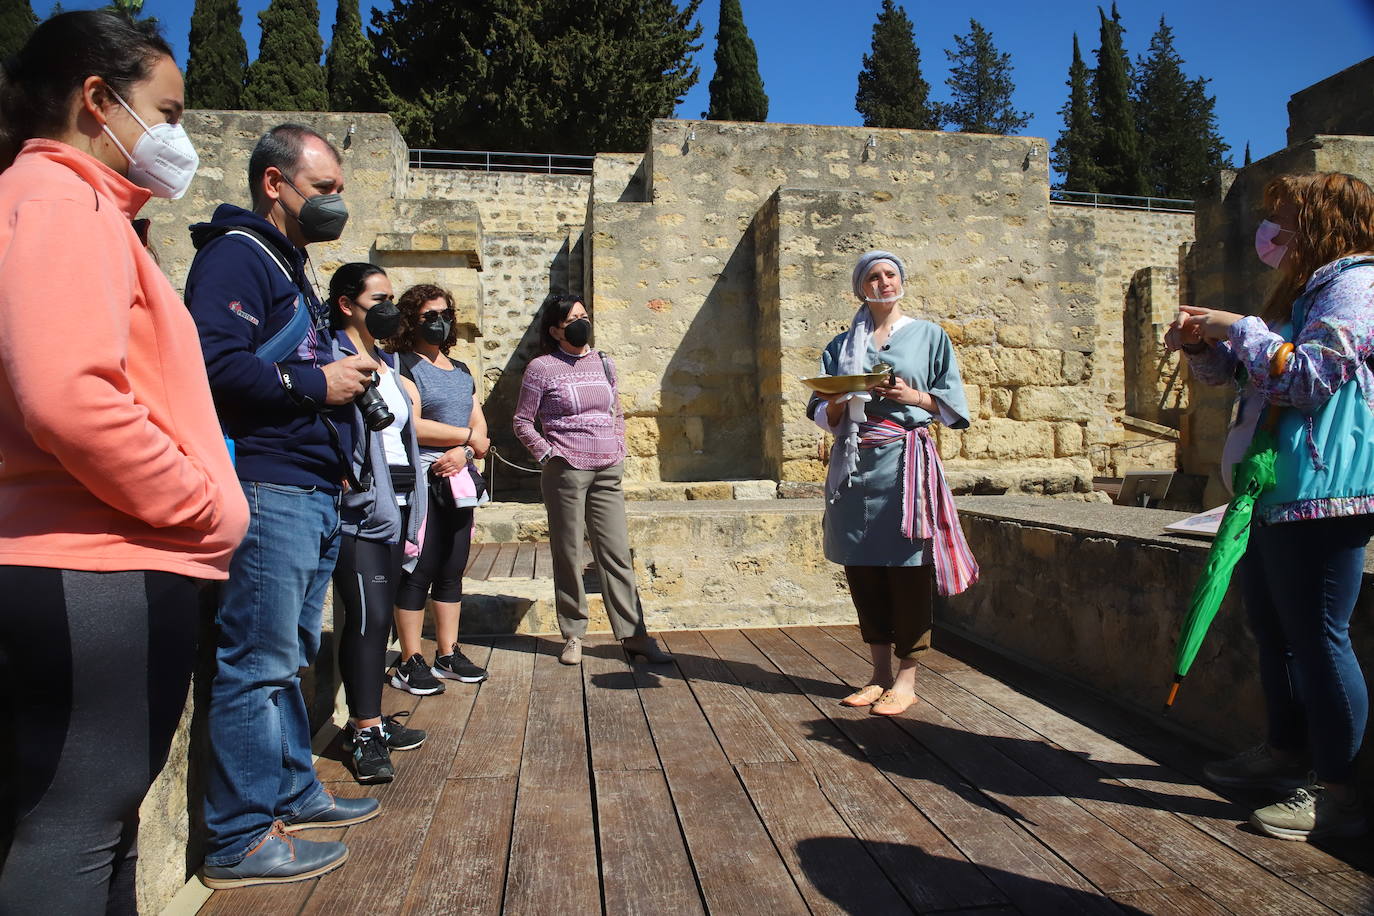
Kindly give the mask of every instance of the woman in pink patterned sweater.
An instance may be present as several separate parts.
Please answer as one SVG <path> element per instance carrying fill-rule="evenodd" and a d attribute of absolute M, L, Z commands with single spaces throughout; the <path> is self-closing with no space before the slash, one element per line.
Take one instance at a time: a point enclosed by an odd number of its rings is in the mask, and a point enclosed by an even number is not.
<path fill-rule="evenodd" d="M 515 434 L 543 468 L 541 486 L 548 516 L 554 569 L 556 608 L 562 635 L 566 641 L 559 659 L 565 664 L 579 664 L 588 617 L 581 575 L 580 551 L 584 525 L 601 575 L 603 596 L 613 632 L 628 653 L 656 663 L 673 661 L 646 632 L 631 562 L 622 487 L 623 461 L 626 454 L 623 414 L 619 406 L 614 367 L 608 357 L 590 347 L 591 323 L 581 297 L 551 294 L 540 309 L 539 332 L 542 355 L 530 361 L 526 369 L 514 419 Z"/>

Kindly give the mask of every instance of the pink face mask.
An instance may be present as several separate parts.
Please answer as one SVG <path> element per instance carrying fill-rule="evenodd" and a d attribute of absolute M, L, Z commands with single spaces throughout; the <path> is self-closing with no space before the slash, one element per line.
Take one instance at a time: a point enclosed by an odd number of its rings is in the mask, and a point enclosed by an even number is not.
<path fill-rule="evenodd" d="M 1261 222 L 1257 228 L 1255 236 L 1255 249 L 1260 260 L 1271 268 L 1278 268 L 1288 250 L 1288 244 L 1276 244 L 1274 240 L 1277 236 L 1285 231 L 1279 224 L 1266 219 Z"/>

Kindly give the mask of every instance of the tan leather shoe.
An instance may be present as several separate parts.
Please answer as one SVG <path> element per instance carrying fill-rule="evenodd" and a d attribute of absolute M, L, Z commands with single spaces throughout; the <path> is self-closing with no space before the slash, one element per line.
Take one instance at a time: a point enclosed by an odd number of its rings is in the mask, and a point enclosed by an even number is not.
<path fill-rule="evenodd" d="M 879 684 L 870 684 L 842 699 L 841 704 L 845 706 L 858 708 L 873 705 L 882 695 L 885 689 Z"/>
<path fill-rule="evenodd" d="M 568 637 L 559 657 L 560 662 L 565 665 L 579 665 L 582 659 L 582 650 L 581 639 L 577 637 Z"/>
<path fill-rule="evenodd" d="M 918 698 L 912 694 L 898 694 L 888 689 L 870 709 L 871 714 L 886 716 L 895 716 L 903 714 L 908 708 L 916 702 Z"/>

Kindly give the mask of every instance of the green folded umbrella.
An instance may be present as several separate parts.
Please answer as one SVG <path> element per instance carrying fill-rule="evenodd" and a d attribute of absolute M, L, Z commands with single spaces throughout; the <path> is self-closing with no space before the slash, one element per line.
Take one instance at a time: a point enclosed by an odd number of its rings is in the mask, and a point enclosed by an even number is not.
<path fill-rule="evenodd" d="M 1276 440 L 1272 430 L 1261 425 L 1256 431 L 1250 446 L 1233 470 L 1233 498 L 1226 509 L 1211 547 L 1207 563 L 1193 592 L 1188 615 L 1179 638 L 1176 660 L 1176 672 L 1164 707 L 1166 711 L 1172 706 L 1183 678 L 1187 675 L 1228 588 L 1234 567 L 1246 551 L 1254 507 L 1260 496 L 1275 485 Z"/>

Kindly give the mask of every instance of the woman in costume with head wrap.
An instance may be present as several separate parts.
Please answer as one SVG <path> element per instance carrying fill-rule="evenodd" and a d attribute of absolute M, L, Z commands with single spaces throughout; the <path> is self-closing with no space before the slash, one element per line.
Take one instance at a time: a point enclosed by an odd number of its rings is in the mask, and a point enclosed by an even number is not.
<path fill-rule="evenodd" d="M 825 557 L 844 566 L 863 637 L 873 656 L 871 683 L 842 700 L 845 705 L 870 708 L 875 715 L 901 715 L 915 700 L 915 675 L 920 655 L 931 647 L 932 580 L 943 596 L 961 593 L 977 579 L 977 565 L 964 539 L 929 424 L 937 421 L 957 430 L 969 426 L 969 415 L 953 347 L 943 329 L 929 321 L 909 317 L 901 311 L 906 269 L 896 254 L 873 250 L 861 256 L 853 272 L 853 291 L 861 302 L 849 330 L 829 342 L 821 361 L 826 375 L 863 375 L 882 362 L 892 367 L 885 382 L 867 391 L 812 398 L 807 412 L 823 430 L 835 436 L 826 484 Z M 899 660 L 894 677 L 892 656 Z"/>

